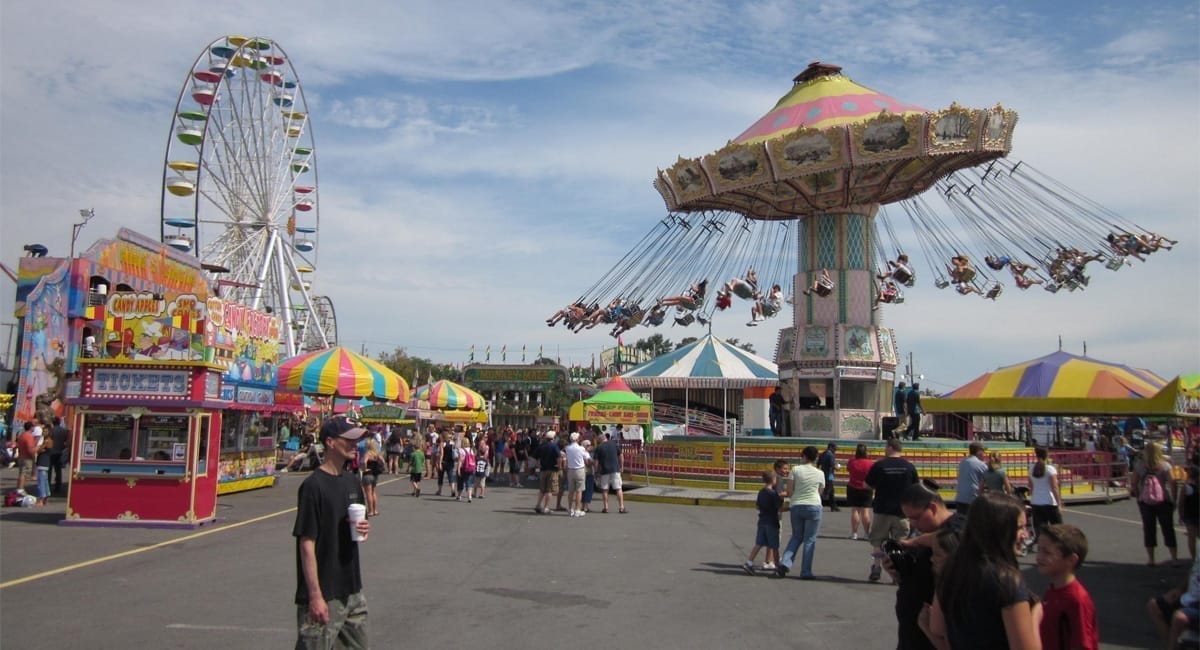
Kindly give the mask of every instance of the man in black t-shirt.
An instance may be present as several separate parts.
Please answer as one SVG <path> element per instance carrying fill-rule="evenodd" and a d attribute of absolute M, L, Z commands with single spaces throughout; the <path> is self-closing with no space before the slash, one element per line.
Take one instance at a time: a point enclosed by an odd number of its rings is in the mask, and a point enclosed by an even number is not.
<path fill-rule="evenodd" d="M 875 550 L 874 559 L 869 574 L 869 581 L 879 581 L 881 573 L 882 544 L 887 538 L 904 539 L 909 531 L 909 522 L 904 516 L 900 504 L 901 496 L 908 487 L 919 480 L 914 464 L 901 457 L 903 446 L 899 438 L 893 437 L 886 442 L 885 458 L 876 461 L 871 467 L 865 479 L 866 484 L 875 490 L 873 502 L 873 517 L 869 532 L 869 539 Z"/>
<path fill-rule="evenodd" d="M 551 513 L 550 504 L 550 497 L 558 492 L 559 486 L 559 470 L 564 464 L 564 459 L 555 441 L 556 432 L 552 430 L 546 432 L 544 442 L 537 447 L 536 452 L 539 469 L 539 496 L 534 510 L 540 514 L 547 514 Z"/>
<path fill-rule="evenodd" d="M 908 548 L 914 559 L 911 566 L 904 575 L 897 574 L 889 558 L 884 560 L 883 565 L 897 582 L 895 610 L 898 623 L 898 650 L 924 650 L 936 647 L 920 628 L 918 622 L 922 609 L 932 604 L 936 582 L 932 560 L 937 537 L 944 528 L 960 535 L 965 522 L 965 517 L 959 516 L 949 510 L 933 485 L 927 486 L 919 482 L 906 488 L 900 499 L 901 509 L 912 526 L 922 534 L 917 538 L 900 542 Z"/>
<path fill-rule="evenodd" d="M 298 608 L 298 648 L 311 648 L 344 647 L 369 648 L 367 636 L 367 605 L 362 590 L 358 545 L 352 538 L 348 515 L 348 505 L 365 503 L 360 484 L 355 475 L 345 469 L 347 461 L 354 457 L 357 442 L 367 430 L 344 416 L 337 416 L 324 421 L 319 435 L 325 446 L 324 460 L 300 486 L 297 513 L 293 531 L 296 543 L 297 586 L 294 600 Z M 355 527 L 365 541 L 370 525 L 364 517 Z"/>

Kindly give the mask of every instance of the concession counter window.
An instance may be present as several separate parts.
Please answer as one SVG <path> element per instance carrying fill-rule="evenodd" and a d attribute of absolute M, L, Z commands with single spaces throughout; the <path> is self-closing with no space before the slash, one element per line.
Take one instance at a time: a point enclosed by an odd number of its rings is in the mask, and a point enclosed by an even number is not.
<path fill-rule="evenodd" d="M 144 414 L 139 417 L 121 413 L 85 413 L 82 426 L 85 454 L 85 459 L 98 460 L 150 461 L 184 463 L 186 459 L 189 417 L 180 415 L 158 415 Z M 94 448 L 94 456 L 88 457 L 86 451 Z"/>

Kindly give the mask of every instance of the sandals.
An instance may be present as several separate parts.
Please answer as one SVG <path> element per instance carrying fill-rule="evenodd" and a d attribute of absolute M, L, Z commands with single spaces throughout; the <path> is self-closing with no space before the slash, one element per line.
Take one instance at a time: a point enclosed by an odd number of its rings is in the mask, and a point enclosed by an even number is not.
<path fill-rule="evenodd" d="M 628 510 L 625 508 L 620 508 L 618 511 L 619 514 L 628 514 Z"/>
<path fill-rule="evenodd" d="M 606 507 L 601 510 L 601 513 L 608 513 L 609 511 L 607 507 Z"/>

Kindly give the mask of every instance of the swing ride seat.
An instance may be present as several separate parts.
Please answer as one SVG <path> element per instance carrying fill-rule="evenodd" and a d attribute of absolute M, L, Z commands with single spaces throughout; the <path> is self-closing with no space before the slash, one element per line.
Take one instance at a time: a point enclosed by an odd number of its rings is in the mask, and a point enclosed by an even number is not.
<path fill-rule="evenodd" d="M 904 294 L 898 293 L 891 301 L 891 303 L 896 304 L 902 304 L 905 300 Z"/>
<path fill-rule="evenodd" d="M 757 290 L 755 286 L 744 280 L 740 279 L 730 284 L 730 289 L 734 295 L 742 299 L 751 300 L 757 292 Z"/>
<path fill-rule="evenodd" d="M 674 320 L 676 324 L 683 326 L 688 326 L 695 322 L 696 318 L 694 314 L 689 311 L 686 315 L 680 317 L 676 317 Z"/>
<path fill-rule="evenodd" d="M 829 284 L 818 283 L 815 288 L 815 293 L 820 297 L 826 297 L 830 295 L 833 290 L 833 286 Z"/>
<path fill-rule="evenodd" d="M 1108 261 L 1105 265 L 1109 270 L 1115 271 L 1119 270 L 1126 262 L 1125 256 L 1114 256 L 1108 260 Z"/>
<path fill-rule="evenodd" d="M 939 289 L 944 289 L 950 287 L 950 281 L 945 278 L 938 278 L 935 282 L 935 287 Z"/>

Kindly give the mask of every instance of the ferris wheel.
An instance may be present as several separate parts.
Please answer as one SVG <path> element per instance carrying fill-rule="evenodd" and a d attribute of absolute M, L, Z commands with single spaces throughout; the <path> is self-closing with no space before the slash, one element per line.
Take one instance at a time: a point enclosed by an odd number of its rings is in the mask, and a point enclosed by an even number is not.
<path fill-rule="evenodd" d="M 222 298 L 278 315 L 283 322 L 281 346 L 286 357 L 336 344 L 336 326 L 331 299 L 312 294 L 312 276 L 316 268 L 319 228 L 319 204 L 315 146 L 303 89 L 286 53 L 275 41 L 259 37 L 226 36 L 211 42 L 196 58 L 182 86 L 176 106 L 164 158 L 161 211 L 161 241 L 177 249 L 195 253 L 213 279 Z"/>

